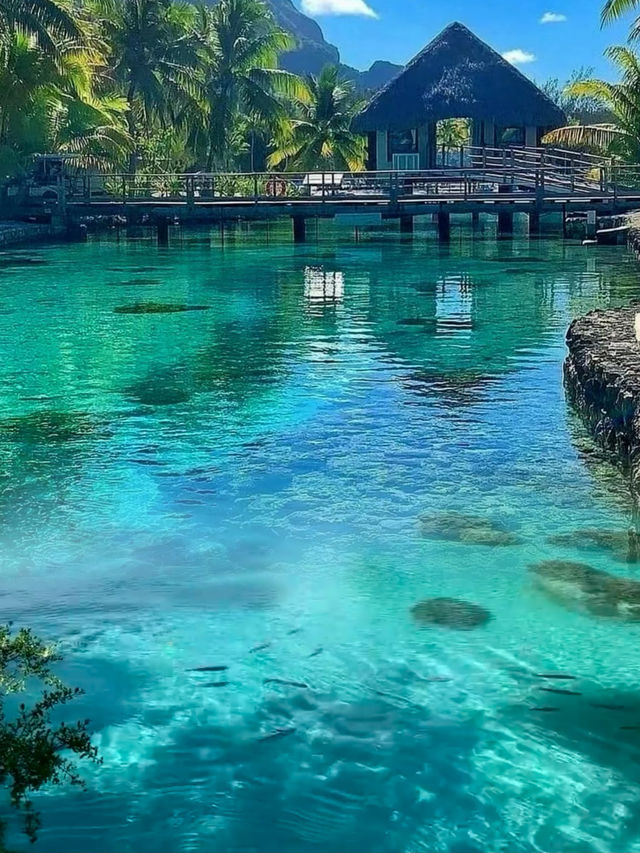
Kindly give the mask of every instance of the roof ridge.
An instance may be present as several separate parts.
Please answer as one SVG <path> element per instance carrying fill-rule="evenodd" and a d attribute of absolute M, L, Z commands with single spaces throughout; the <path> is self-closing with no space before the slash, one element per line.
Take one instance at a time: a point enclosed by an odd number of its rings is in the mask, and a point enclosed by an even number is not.
<path fill-rule="evenodd" d="M 492 65 L 504 75 L 509 75 L 514 85 L 525 83 L 531 98 L 538 102 L 538 109 L 530 105 L 529 114 L 542 113 L 549 121 L 540 121 L 541 125 L 550 124 L 560 119 L 562 112 L 552 100 L 534 82 L 477 35 L 464 24 L 455 20 L 437 34 L 420 52 L 416 54 L 398 74 L 373 96 L 369 103 L 359 115 L 363 117 L 379 108 L 381 103 L 388 101 L 395 89 L 400 85 L 399 91 L 406 96 L 406 91 L 413 83 L 418 90 L 419 83 L 415 84 L 415 77 L 421 65 L 428 62 L 431 55 L 438 56 L 435 52 L 441 44 L 455 53 L 453 59 L 444 55 L 442 62 L 442 79 L 446 79 L 446 72 L 461 71 L 454 59 L 456 50 L 464 59 L 464 49 L 454 40 L 447 46 L 448 36 L 454 35 L 466 42 L 474 44 L 485 57 L 485 75 Z M 426 75 L 432 70 L 432 76 L 437 76 L 439 67 L 435 58 L 433 65 L 435 72 L 426 63 Z M 427 112 L 430 92 L 426 92 L 422 98 L 422 110 Z M 408 86 L 402 87 L 402 78 L 408 78 L 410 82 Z M 481 96 L 476 98 L 476 106 L 486 99 Z M 415 109 L 419 112 L 420 106 L 416 98 Z M 461 79 L 465 80 L 463 68 Z M 518 105 L 514 103 L 514 112 Z M 469 75 L 466 80 L 472 80 Z M 498 95 L 495 103 L 499 102 Z"/>

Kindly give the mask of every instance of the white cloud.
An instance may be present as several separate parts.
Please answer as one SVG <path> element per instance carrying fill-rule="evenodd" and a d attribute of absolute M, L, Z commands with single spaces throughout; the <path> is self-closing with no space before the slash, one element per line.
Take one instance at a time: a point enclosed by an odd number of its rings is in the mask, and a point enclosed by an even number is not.
<path fill-rule="evenodd" d="M 533 54 L 518 48 L 507 51 L 502 54 L 503 58 L 514 65 L 525 64 L 535 62 L 537 57 Z"/>
<path fill-rule="evenodd" d="M 307 14 L 319 16 L 324 15 L 355 15 L 376 18 L 378 17 L 377 13 L 363 0 L 302 0 L 302 11 Z"/>
<path fill-rule="evenodd" d="M 549 12 L 545 12 L 540 19 L 540 24 L 558 23 L 565 22 L 568 20 L 566 15 L 561 13 Z"/>

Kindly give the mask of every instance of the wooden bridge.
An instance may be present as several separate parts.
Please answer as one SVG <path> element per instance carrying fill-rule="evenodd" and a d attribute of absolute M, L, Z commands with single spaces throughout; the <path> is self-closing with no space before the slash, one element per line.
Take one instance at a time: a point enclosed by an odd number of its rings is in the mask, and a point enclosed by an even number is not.
<path fill-rule="evenodd" d="M 609 216 L 640 208 L 640 167 L 618 166 L 609 161 L 574 152 L 534 148 L 493 149 L 464 147 L 441 151 L 436 168 L 423 171 L 280 173 L 228 173 L 75 175 L 60 180 L 55 199 L 26 199 L 23 203 L 25 211 L 36 207 L 73 225 L 94 217 L 125 217 L 129 222 L 144 221 L 157 226 L 160 239 L 165 240 L 170 222 L 221 222 L 234 219 L 259 220 L 288 216 L 292 219 L 295 240 L 305 239 L 305 219 L 318 217 L 343 219 L 357 226 L 397 217 L 404 231 L 412 230 L 414 216 L 436 214 L 441 237 L 448 237 L 450 213 L 496 214 L 500 231 L 512 230 L 514 213 L 527 213 L 532 230 L 537 228 L 542 214 L 557 212 L 565 215 L 595 211 L 598 216 Z"/>

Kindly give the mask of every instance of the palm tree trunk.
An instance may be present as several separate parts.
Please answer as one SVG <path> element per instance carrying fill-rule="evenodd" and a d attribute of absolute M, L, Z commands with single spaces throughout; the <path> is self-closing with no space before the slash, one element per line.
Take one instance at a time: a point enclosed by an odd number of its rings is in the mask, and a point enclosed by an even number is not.
<path fill-rule="evenodd" d="M 127 118 L 127 123 L 130 136 L 134 144 L 129 157 L 129 174 L 136 175 L 139 153 L 137 146 L 137 135 L 133 110 L 135 94 L 135 84 L 131 82 L 127 94 L 127 100 L 129 107 Z"/>

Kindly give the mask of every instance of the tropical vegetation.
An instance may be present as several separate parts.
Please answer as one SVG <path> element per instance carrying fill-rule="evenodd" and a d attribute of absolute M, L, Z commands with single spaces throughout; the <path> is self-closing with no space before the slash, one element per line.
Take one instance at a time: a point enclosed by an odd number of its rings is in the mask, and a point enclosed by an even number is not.
<path fill-rule="evenodd" d="M 282 169 L 305 166 L 358 169 L 364 166 L 364 144 L 351 130 L 351 120 L 360 105 L 351 87 L 334 68 L 327 68 L 316 78 L 304 79 L 279 68 L 279 55 L 293 47 L 292 37 L 278 27 L 263 0 L 219 0 L 214 6 L 197 5 L 180 0 L 80 0 L 71 6 L 70 0 L 0 0 L 0 176 L 12 175 L 24 168 L 33 154 L 47 152 L 72 154 L 98 168 L 125 168 L 131 171 L 228 170 L 263 168 L 268 160 Z"/>
<path fill-rule="evenodd" d="M 570 118 L 570 123 L 565 127 L 554 130 L 545 137 L 544 143 L 597 151 L 607 154 L 619 162 L 640 163 L 640 54 L 636 48 L 640 35 L 640 15 L 631 22 L 628 44 L 610 47 L 606 52 L 616 71 L 617 81 L 613 82 L 595 78 L 589 72 L 580 71 L 559 94 L 553 80 L 546 93 L 564 100 L 560 104 Z M 606 25 L 640 8 L 640 0 L 607 0 L 602 11 L 602 24 Z"/>
<path fill-rule="evenodd" d="M 51 666 L 61 659 L 54 649 L 26 629 L 15 631 L 8 625 L 0 626 L 0 781 L 6 800 L 3 815 L 9 814 L 5 806 L 12 806 L 30 840 L 34 841 L 40 823 L 31 797 L 47 784 L 83 785 L 74 758 L 98 762 L 97 749 L 92 744 L 87 730 L 88 720 L 70 724 L 59 721 L 61 709 L 82 692 L 67 686 L 54 674 Z M 0 850 L 5 851 L 9 819 L 4 817 L 0 819 Z"/>

